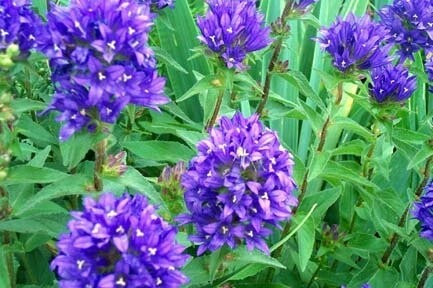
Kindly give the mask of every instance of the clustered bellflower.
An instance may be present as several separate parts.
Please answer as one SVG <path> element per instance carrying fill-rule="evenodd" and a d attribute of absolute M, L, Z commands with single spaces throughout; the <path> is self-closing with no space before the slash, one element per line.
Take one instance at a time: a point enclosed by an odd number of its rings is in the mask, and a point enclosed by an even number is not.
<path fill-rule="evenodd" d="M 414 208 L 412 212 L 414 218 L 418 219 L 421 225 L 421 231 L 420 236 L 426 239 L 433 241 L 433 182 L 432 180 L 425 186 L 424 190 L 425 194 L 421 197 L 420 201 L 415 203 Z"/>
<path fill-rule="evenodd" d="M 391 46 L 383 46 L 381 42 L 388 37 L 388 30 L 383 26 L 372 21 L 368 15 L 359 18 L 350 13 L 346 19 L 338 18 L 330 28 L 321 28 L 321 35 L 317 40 L 322 48 L 332 56 L 332 64 L 340 71 L 344 73 L 349 73 L 355 70 L 366 70 L 384 65 L 391 61 L 388 55 Z"/>
<path fill-rule="evenodd" d="M 388 64 L 374 69 L 371 71 L 372 83 L 369 90 L 371 95 L 378 103 L 382 103 L 386 101 L 401 102 L 409 98 L 416 89 L 416 76 L 410 76 L 407 68 L 400 64 L 395 66 L 391 64 Z"/>
<path fill-rule="evenodd" d="M 56 88 L 56 93 L 48 110 L 56 110 L 61 113 L 57 120 L 64 122 L 60 135 L 61 140 L 66 139 L 77 131 L 83 128 L 94 129 L 99 122 L 114 123 L 123 108 L 130 103 L 158 110 L 158 106 L 166 103 L 170 100 L 164 95 L 165 79 L 158 76 L 156 69 L 156 62 L 152 51 L 148 45 L 148 34 L 153 24 L 149 5 L 140 4 L 134 0 L 96 0 L 92 1 L 72 0 L 69 7 L 53 6 L 48 16 L 48 33 L 53 41 L 44 47 L 44 51 L 48 55 L 53 72 L 52 78 Z"/>
<path fill-rule="evenodd" d="M 181 224 L 193 223 L 197 232 L 189 238 L 199 246 L 197 253 L 201 254 L 208 250 L 214 251 L 226 244 L 232 248 L 245 241 L 249 251 L 255 247 L 267 253 L 269 250 L 264 238 L 272 233 L 266 226 L 279 226 L 279 221 L 287 221 L 292 216 L 292 207 L 297 206 L 297 200 L 293 194 L 296 186 L 292 177 L 293 157 L 287 150 L 282 147 L 276 133 L 266 128 L 259 120 L 257 114 L 245 119 L 238 111 L 231 120 L 224 116 L 220 121 L 219 126 L 211 129 L 209 138 L 197 143 L 198 155 L 191 160 L 189 168 L 182 178 L 182 184 L 185 190 L 184 198 L 189 213 L 177 217 Z"/>
<path fill-rule="evenodd" d="M 51 263 L 52 270 L 57 270 L 60 279 L 59 283 L 61 288 L 91 287 L 178 287 L 187 282 L 187 278 L 177 269 L 184 265 L 189 256 L 183 254 L 184 247 L 175 243 L 176 230 L 155 214 L 155 208 L 147 203 L 146 198 L 141 195 L 116 197 L 108 193 L 103 193 L 98 201 L 90 197 L 84 198 L 84 212 L 72 212 L 73 219 L 68 225 L 70 231 L 62 236 L 58 242 L 59 254 Z"/>
<path fill-rule="evenodd" d="M 254 0 L 207 0 L 209 7 L 208 11 L 204 17 L 198 17 L 198 26 L 201 32 L 199 40 L 211 50 L 219 55 L 228 68 L 234 68 L 238 70 L 242 70 L 246 68 L 244 61 L 248 53 L 263 49 L 271 43 L 269 27 L 264 27 L 263 15 L 257 11 Z"/>
<path fill-rule="evenodd" d="M 37 44 L 43 41 L 42 36 L 43 25 L 41 19 L 32 10 L 30 1 L 26 0 L 2 0 L 0 3 L 0 53 L 3 53 L 10 45 L 14 44 L 18 45 L 20 51 L 22 56 L 26 56 L 31 48 L 35 48 Z"/>
<path fill-rule="evenodd" d="M 390 37 L 388 42 L 398 45 L 398 50 L 397 52 L 400 56 L 401 62 L 408 58 L 414 60 L 414 53 L 423 48 L 429 51 L 433 50 L 433 2 L 429 0 L 394 0 L 393 4 L 387 5 L 380 10 L 379 14 L 381 18 L 381 23 L 389 29 Z"/>

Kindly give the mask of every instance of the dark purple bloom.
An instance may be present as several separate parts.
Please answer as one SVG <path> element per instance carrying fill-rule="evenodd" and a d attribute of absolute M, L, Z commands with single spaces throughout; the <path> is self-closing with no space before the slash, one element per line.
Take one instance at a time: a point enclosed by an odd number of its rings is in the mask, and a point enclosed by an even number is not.
<path fill-rule="evenodd" d="M 185 190 L 185 202 L 190 214 L 182 215 L 177 219 L 182 223 L 194 223 L 197 233 L 191 237 L 192 241 L 199 245 L 198 254 L 202 254 L 207 250 L 214 251 L 226 244 L 233 248 L 244 239 L 248 249 L 256 248 L 268 253 L 268 247 L 264 239 L 272 232 L 266 226 L 278 226 L 279 221 L 286 221 L 291 217 L 292 207 L 297 206 L 297 200 L 293 194 L 296 186 L 292 177 L 293 161 L 292 155 L 285 149 L 281 145 L 276 134 L 263 126 L 256 115 L 245 119 L 239 111 L 232 119 L 224 117 L 220 120 L 220 126 L 211 130 L 209 138 L 199 142 L 197 146 L 198 154 L 190 163 L 188 171 L 183 175 L 182 184 Z"/>
<path fill-rule="evenodd" d="M 431 82 L 433 82 L 433 57 L 429 57 L 426 59 L 425 66 L 426 67 L 424 67 L 428 77 L 428 80 Z"/>
<path fill-rule="evenodd" d="M 128 195 L 118 198 L 108 193 L 104 193 L 97 202 L 91 197 L 84 198 L 84 212 L 72 212 L 73 219 L 68 224 L 69 232 L 61 236 L 58 243 L 59 255 L 51 262 L 51 269 L 56 269 L 60 278 L 59 285 L 64 288 L 87 287 L 178 287 L 187 282 L 187 278 L 177 269 L 184 265 L 189 256 L 183 254 L 184 247 L 177 244 L 175 240 L 176 230 L 155 214 L 155 208 L 148 204 L 145 197 L 141 195 L 136 195 L 132 197 Z"/>
<path fill-rule="evenodd" d="M 386 101 L 399 102 L 406 100 L 411 96 L 416 89 L 416 76 L 410 76 L 407 68 L 400 64 L 394 66 L 392 63 L 384 66 L 373 69 L 371 73 L 372 83 L 370 87 L 370 94 L 377 102 L 382 103 Z"/>
<path fill-rule="evenodd" d="M 366 70 L 384 65 L 390 62 L 388 55 L 390 47 L 384 47 L 381 42 L 387 37 L 388 33 L 387 29 L 380 25 L 371 21 L 368 15 L 359 18 L 350 13 L 346 20 L 339 18 L 330 28 L 321 28 L 321 36 L 317 40 L 323 49 L 331 55 L 332 59 L 332 64 L 339 70 L 344 73 L 356 70 Z"/>
<path fill-rule="evenodd" d="M 271 30 L 267 27 L 264 28 L 263 15 L 259 14 L 256 8 L 254 0 L 207 0 L 209 7 L 207 14 L 203 17 L 198 17 L 198 25 L 201 31 L 199 38 L 201 42 L 209 47 L 209 49 L 218 54 L 225 63 L 228 68 L 235 68 L 239 70 L 245 69 L 244 60 L 249 52 L 260 50 L 268 46 L 271 41 L 269 35 Z"/>
<path fill-rule="evenodd" d="M 39 41 L 43 41 L 40 38 L 43 25 L 41 19 L 31 10 L 31 2 L 27 0 L 2 0 L 0 3 L 0 52 L 4 52 L 9 45 L 14 44 L 18 45 L 22 54 L 27 54 L 31 48 L 35 48 Z"/>
<path fill-rule="evenodd" d="M 424 193 L 419 202 L 414 203 L 414 208 L 412 212 L 414 218 L 418 219 L 421 225 L 421 231 L 420 236 L 429 240 L 433 241 L 433 181 L 432 180 L 424 187 Z"/>
<path fill-rule="evenodd" d="M 52 77 L 57 92 L 51 105 L 47 110 L 56 110 L 61 113 L 57 120 L 65 122 L 59 137 L 63 140 L 82 128 L 90 126 L 94 128 L 100 122 L 114 123 L 122 110 L 127 104 L 134 104 L 158 110 L 159 105 L 166 104 L 169 100 L 164 94 L 165 79 L 158 76 L 153 52 L 148 45 L 148 34 L 153 24 L 150 9 L 147 5 L 139 4 L 135 1 L 123 0 L 111 0 L 107 1 L 99 0 L 91 1 L 73 0 L 68 7 L 53 6 L 48 16 L 48 23 L 47 32 L 51 37 L 43 49 L 49 58 L 53 73 Z M 70 118 L 78 112 L 84 117 Z"/>
<path fill-rule="evenodd" d="M 389 29 L 390 38 L 388 40 L 390 43 L 398 45 L 397 55 L 399 53 L 401 62 L 408 58 L 413 60 L 413 54 L 423 48 L 431 51 L 431 42 L 433 39 L 433 3 L 429 0 L 394 0 L 393 4 L 387 5 L 380 10 L 379 14 L 381 18 L 381 23 Z"/>

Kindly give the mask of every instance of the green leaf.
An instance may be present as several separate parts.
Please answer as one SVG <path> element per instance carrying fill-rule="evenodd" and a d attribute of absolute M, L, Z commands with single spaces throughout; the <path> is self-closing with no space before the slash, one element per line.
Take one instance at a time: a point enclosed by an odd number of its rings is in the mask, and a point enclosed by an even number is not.
<path fill-rule="evenodd" d="M 82 175 L 71 175 L 58 180 L 58 181 L 43 188 L 36 194 L 31 198 L 21 207 L 13 207 L 13 214 L 17 216 L 21 215 L 37 206 L 46 201 L 70 195 L 81 195 L 87 193 L 86 186 L 89 182 L 88 178 Z"/>
<path fill-rule="evenodd" d="M 396 127 L 395 126 L 392 130 L 392 137 L 393 139 L 397 139 L 404 142 L 416 144 L 422 144 L 429 140 L 431 137 L 431 135 L 426 134 L 402 128 Z"/>
<path fill-rule="evenodd" d="M 304 114 L 310 122 L 311 125 L 315 133 L 319 133 L 323 124 L 325 120 L 323 118 L 321 114 L 320 114 L 306 103 L 300 100 L 299 102 L 303 110 Z"/>
<path fill-rule="evenodd" d="M 158 61 L 160 61 L 166 65 L 171 67 L 176 70 L 185 74 L 188 74 L 188 71 L 183 68 L 171 55 L 164 50 L 159 47 L 155 46 L 151 47 L 155 54 L 155 58 L 156 57 Z"/>
<path fill-rule="evenodd" d="M 11 106 L 12 110 L 16 113 L 19 114 L 25 112 L 31 111 L 42 110 L 46 108 L 46 104 L 42 102 L 29 99 L 16 99 L 12 101 Z"/>
<path fill-rule="evenodd" d="M 342 192 L 342 187 L 335 187 L 337 188 L 332 188 L 308 194 L 300 204 L 299 211 L 309 211 L 314 205 L 318 205 L 314 212 L 313 216 L 316 221 L 321 221 L 328 209 L 337 201 L 340 196 Z"/>
<path fill-rule="evenodd" d="M 317 152 L 313 154 L 313 156 L 310 168 L 310 172 L 308 176 L 308 181 L 311 181 L 317 177 L 322 173 L 326 166 L 332 154 L 328 151 L 324 151 L 320 152 Z"/>
<path fill-rule="evenodd" d="M 309 218 L 299 230 L 297 233 L 298 250 L 300 270 L 304 272 L 307 266 L 313 251 L 315 240 L 315 227 L 313 218 Z"/>
<path fill-rule="evenodd" d="M 121 184 L 133 190 L 145 195 L 149 199 L 151 203 L 159 205 L 163 202 L 160 193 L 157 192 L 152 184 L 137 170 L 132 167 L 128 167 L 128 170 L 120 177 L 112 179 L 113 181 Z"/>
<path fill-rule="evenodd" d="M 28 218 L 24 218 L 4 221 L 0 223 L 0 231 L 7 231 L 19 233 L 38 233 L 42 232 L 47 234 L 53 237 L 59 236 L 61 232 L 66 230 L 66 224 L 70 217 L 68 214 L 51 214 L 49 215 L 33 216 Z"/>
<path fill-rule="evenodd" d="M 411 169 L 417 166 L 422 162 L 433 155 L 433 148 L 427 145 L 424 145 L 413 157 L 410 161 L 408 165 L 407 169 Z"/>
<path fill-rule="evenodd" d="M 15 166 L 11 167 L 9 171 L 8 176 L 5 181 L 5 185 L 20 184 L 31 184 L 35 183 L 39 184 L 56 182 L 57 181 L 65 178 L 68 175 L 64 173 L 57 170 L 52 169 L 43 167 L 35 167 L 23 165 L 18 165 L 20 166 Z"/>
<path fill-rule="evenodd" d="M 309 81 L 308 80 L 302 72 L 298 71 L 291 70 L 286 73 L 276 73 L 276 75 L 280 76 L 291 84 L 295 86 L 299 91 L 302 94 L 313 101 L 316 105 L 320 107 L 322 111 L 326 110 L 326 107 L 323 101 L 310 85 Z"/>
<path fill-rule="evenodd" d="M 218 89 L 222 89 L 224 84 L 223 85 L 222 80 L 219 75 L 207 75 L 194 84 L 194 86 L 192 87 L 175 102 L 179 103 L 188 99 L 193 96 L 201 93 L 205 91 L 205 90 Z"/>
<path fill-rule="evenodd" d="M 123 147 L 127 149 L 141 158 L 145 160 L 150 160 L 162 162 L 166 162 L 164 161 L 175 163 L 181 160 L 187 161 L 193 157 L 194 153 L 191 149 L 186 146 L 182 144 L 177 142 L 163 141 L 158 141 L 132 141 L 123 143 Z"/>
<path fill-rule="evenodd" d="M 242 246 L 237 249 L 228 255 L 230 262 L 237 264 L 235 265 L 242 264 L 262 264 L 268 267 L 271 267 L 285 269 L 287 268 L 277 260 L 257 250 L 248 251 L 245 246 Z"/>
<path fill-rule="evenodd" d="M 83 158 L 84 158 L 88 151 L 94 147 L 97 143 L 103 139 L 104 135 L 99 133 L 91 133 L 84 132 L 80 133 L 76 133 L 72 136 L 66 141 L 60 143 L 60 150 L 62 157 L 63 161 L 63 165 L 70 170 L 78 165 Z"/>
<path fill-rule="evenodd" d="M 332 156 L 347 155 L 361 156 L 366 146 L 366 144 L 363 140 L 359 139 L 356 139 L 349 142 L 343 144 L 337 147 L 333 150 L 332 151 Z"/>
<path fill-rule="evenodd" d="M 346 167 L 341 164 L 334 161 L 329 161 L 327 166 L 321 175 L 322 178 L 335 180 L 339 181 L 343 180 L 350 183 L 364 186 L 368 187 L 377 188 L 375 184 L 361 176 L 360 173 L 357 173 L 351 169 Z"/>
<path fill-rule="evenodd" d="M 55 137 L 49 132 L 41 125 L 40 124 L 35 122 L 30 118 L 26 115 L 22 115 L 16 125 L 17 131 L 25 136 L 29 137 L 30 138 L 35 141 L 41 141 L 50 144 L 57 144 L 58 142 L 57 138 Z"/>
<path fill-rule="evenodd" d="M 369 142 L 373 141 L 374 137 L 372 133 L 357 122 L 350 118 L 346 117 L 334 117 L 332 121 L 332 125 L 341 129 L 346 129 L 344 130 L 349 131 L 359 135 L 364 138 Z"/>
<path fill-rule="evenodd" d="M 28 162 L 29 167 L 30 166 L 42 168 L 44 165 L 51 151 L 51 147 L 50 145 L 46 147 L 42 150 L 38 152 L 37 152 L 32 160 Z"/>
<path fill-rule="evenodd" d="M 12 287 L 10 281 L 10 280 L 7 263 L 7 254 L 10 252 L 5 251 L 6 246 L 4 245 L 0 245 L 0 287 L 6 287 L 4 288 L 11 287 Z"/>

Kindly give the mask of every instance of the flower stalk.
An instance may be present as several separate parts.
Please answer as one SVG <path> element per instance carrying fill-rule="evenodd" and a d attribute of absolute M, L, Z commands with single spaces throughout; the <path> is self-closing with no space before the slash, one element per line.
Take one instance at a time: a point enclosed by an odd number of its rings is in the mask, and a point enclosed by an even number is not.
<path fill-rule="evenodd" d="M 106 152 L 107 140 L 103 139 L 96 144 L 95 151 L 95 156 L 94 177 L 94 187 L 96 191 L 102 191 L 103 189 L 103 182 L 102 177 L 103 167 L 106 161 Z"/>

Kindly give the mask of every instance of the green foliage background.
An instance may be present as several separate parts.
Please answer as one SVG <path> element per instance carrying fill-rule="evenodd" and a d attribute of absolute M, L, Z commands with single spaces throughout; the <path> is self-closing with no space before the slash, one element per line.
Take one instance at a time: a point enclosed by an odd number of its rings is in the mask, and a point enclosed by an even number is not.
<path fill-rule="evenodd" d="M 372 13 L 391 0 L 320 0 L 311 15 L 289 21 L 290 35 L 284 42 L 280 60 L 288 60 L 290 72 L 274 73 L 264 119 L 269 127 L 277 132 L 284 146 L 295 155 L 295 178 L 300 188 L 306 182 L 305 197 L 288 227 L 288 236 L 280 243 L 281 231 L 275 231 L 269 243 L 275 250 L 272 257 L 240 248 L 235 251 L 221 251 L 201 257 L 194 257 L 184 270 L 191 280 L 187 287 L 273 287 L 340 287 L 343 283 L 352 288 L 368 282 L 374 287 L 416 288 L 422 272 L 430 263 L 432 244 L 418 236 L 416 221 L 405 215 L 422 187 L 430 176 L 432 155 L 432 98 L 426 87 L 426 76 L 423 71 L 423 55 L 420 51 L 410 69 L 418 78 L 418 88 L 415 94 L 393 119 L 377 119 L 377 108 L 369 102 L 365 86 L 359 81 L 345 82 L 343 100 L 339 108 L 332 105 L 338 81 L 329 59 L 311 39 L 316 36 L 319 27 L 329 25 L 340 15 Z M 9 196 L 2 203 L 4 217 L 0 216 L 0 233 L 3 243 L 0 247 L 0 287 L 56 287 L 54 274 L 49 268 L 49 263 L 56 252 L 55 238 L 66 229 L 70 209 L 80 209 L 81 195 L 91 194 L 95 144 L 105 136 L 82 133 L 63 143 L 58 142 L 59 124 L 54 121 L 55 115 L 41 117 L 38 113 L 49 104 L 52 92 L 46 62 L 41 56 L 33 55 L 28 65 L 17 65 L 12 72 L 14 81 L 12 109 L 17 116 L 12 129 L 4 126 L 2 138 L 9 140 L 12 158 L 7 178 L 0 184 Z M 213 112 L 219 87 L 215 86 L 215 80 L 224 80 L 215 70 L 212 62 L 198 49 L 196 15 L 204 13 L 205 7 L 203 0 L 178 0 L 174 10 L 166 9 L 157 18 L 151 40 L 160 64 L 160 71 L 167 79 L 167 92 L 173 101 L 159 113 L 129 106 L 107 139 L 109 155 L 126 150 L 128 170 L 122 177 L 104 176 L 104 190 L 120 194 L 124 191 L 145 193 L 154 204 L 159 204 L 161 213 L 171 220 L 174 216 L 156 182 L 163 166 L 191 159 L 195 152 L 195 144 L 206 136 L 203 128 Z M 234 75 L 234 98 L 226 97 L 220 114 L 231 114 L 238 107 L 246 116 L 255 112 L 273 46 L 256 54 L 248 64 L 252 67 L 247 73 Z M 282 14 L 285 0 L 262 0 L 259 6 L 269 24 Z M 35 8 L 42 16 L 47 12 L 46 0 L 33 0 Z M 326 225 L 338 225 L 338 237 L 334 238 Z M 393 238 L 398 240 L 388 259 L 384 260 Z M 183 230 L 178 239 L 191 247 Z M 433 280 L 429 279 L 424 287 L 433 287 Z M 325 149 L 317 149 L 323 137 Z M 326 135 L 322 134 L 324 126 L 329 126 Z M 282 242 L 281 250 L 275 249 Z"/>

